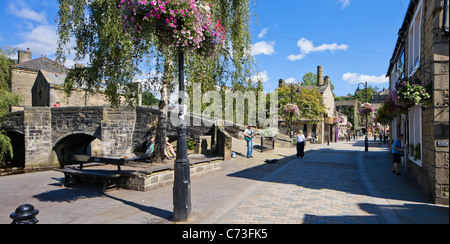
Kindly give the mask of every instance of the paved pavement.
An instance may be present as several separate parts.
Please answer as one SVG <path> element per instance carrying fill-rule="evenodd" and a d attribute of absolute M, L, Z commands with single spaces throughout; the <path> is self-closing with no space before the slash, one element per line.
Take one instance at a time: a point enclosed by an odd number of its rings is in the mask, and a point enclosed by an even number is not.
<path fill-rule="evenodd" d="M 249 159 L 239 156 L 235 159 L 223 163 L 223 171 L 193 178 L 191 183 L 192 207 L 192 215 L 188 223 L 197 224 L 227 224 L 290 223 L 319 224 L 325 223 L 338 224 L 420 224 L 449 223 L 449 206 L 434 205 L 403 170 L 403 176 L 394 175 L 391 171 L 392 161 L 387 149 L 378 143 L 371 141 L 369 152 L 364 152 L 364 140 L 354 142 L 342 142 L 325 145 L 311 145 L 307 147 L 306 156 L 302 159 L 296 159 L 294 149 L 279 149 L 264 153 L 254 152 L 255 158 Z M 11 223 L 9 216 L 19 204 L 28 203 L 34 205 L 40 212 L 37 218 L 40 224 L 55 223 L 77 224 L 94 223 L 172 223 L 172 186 L 156 189 L 145 193 L 125 190 L 115 190 L 102 194 L 98 185 L 85 184 L 72 188 L 62 187 L 63 175 L 55 170 L 0 177 L 0 223 Z M 233 140 L 234 148 L 240 156 L 245 149 L 238 140 Z M 276 164 L 265 164 L 264 159 L 280 158 Z"/>

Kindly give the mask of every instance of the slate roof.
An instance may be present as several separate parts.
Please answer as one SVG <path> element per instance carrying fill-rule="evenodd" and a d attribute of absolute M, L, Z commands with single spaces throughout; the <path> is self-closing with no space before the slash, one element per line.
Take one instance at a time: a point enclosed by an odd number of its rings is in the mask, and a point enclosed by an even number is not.
<path fill-rule="evenodd" d="M 41 57 L 39 58 L 20 63 L 16 64 L 15 65 L 16 68 L 25 69 L 35 71 L 43 70 L 55 73 L 67 73 L 68 68 L 55 62 L 55 61 L 49 59 L 45 57 Z"/>
<path fill-rule="evenodd" d="M 59 85 L 63 85 L 65 80 L 67 76 L 67 75 L 63 73 L 59 73 L 51 72 L 43 70 L 40 70 L 40 72 L 50 84 Z"/>

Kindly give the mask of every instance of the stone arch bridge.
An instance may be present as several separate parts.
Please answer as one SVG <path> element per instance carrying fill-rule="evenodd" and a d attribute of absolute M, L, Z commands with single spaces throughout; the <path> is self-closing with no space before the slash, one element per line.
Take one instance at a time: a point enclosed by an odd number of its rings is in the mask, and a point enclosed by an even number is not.
<path fill-rule="evenodd" d="M 104 157 L 114 158 L 133 157 L 133 152 L 156 133 L 157 120 L 160 110 L 149 107 L 138 107 L 134 109 L 123 107 L 114 110 L 106 106 L 97 107 L 62 107 L 58 108 L 38 107 L 27 107 L 22 111 L 10 113 L 0 118 L 1 127 L 11 139 L 14 150 L 14 160 L 26 168 L 51 168 L 60 167 L 69 163 L 74 154 L 91 154 L 91 143 L 96 139 L 100 140 L 101 154 Z M 200 136 L 214 134 L 214 125 L 190 126 L 188 122 L 187 133 L 187 139 L 198 141 Z M 168 123 L 167 135 L 172 138 L 176 138 L 176 127 Z M 197 117 L 191 114 L 186 117 L 186 121 L 191 121 Z M 169 114 L 169 119 L 178 116 Z"/>

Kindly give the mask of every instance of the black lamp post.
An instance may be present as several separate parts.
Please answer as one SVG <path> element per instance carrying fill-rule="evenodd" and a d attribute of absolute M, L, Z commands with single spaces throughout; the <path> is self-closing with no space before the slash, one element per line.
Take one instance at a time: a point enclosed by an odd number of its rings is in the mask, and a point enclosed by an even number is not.
<path fill-rule="evenodd" d="M 365 139 L 365 151 L 368 152 L 368 115 L 366 112 L 366 124 L 365 128 L 366 126 Z M 365 87 L 366 97 L 366 103 L 368 103 L 368 90 L 367 81 L 364 83 L 359 83 L 358 85 L 358 89 L 356 90 L 359 90 L 359 86 L 362 85 L 366 86 Z"/>
<path fill-rule="evenodd" d="M 173 204 L 174 208 L 173 215 L 173 220 L 176 222 L 188 221 L 191 213 L 191 192 L 190 169 L 189 160 L 187 156 L 186 130 L 186 124 L 184 119 L 185 111 L 185 95 L 184 72 L 184 51 L 180 51 L 179 55 L 179 119 L 180 123 L 177 129 L 178 136 L 177 145 L 177 153 L 174 168 Z"/>

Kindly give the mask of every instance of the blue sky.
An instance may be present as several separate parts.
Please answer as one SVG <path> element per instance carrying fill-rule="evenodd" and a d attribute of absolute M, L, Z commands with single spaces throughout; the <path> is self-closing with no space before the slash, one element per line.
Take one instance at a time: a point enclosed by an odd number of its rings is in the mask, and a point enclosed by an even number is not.
<path fill-rule="evenodd" d="M 388 88 L 388 81 L 385 77 L 390 59 L 397 40 L 397 33 L 402 24 L 410 0 L 281 0 L 277 1 L 269 0 L 258 0 L 255 11 L 258 15 L 258 22 L 252 25 L 253 48 L 252 52 L 256 59 L 261 76 L 265 79 L 264 86 L 265 91 L 271 91 L 277 87 L 280 77 L 287 81 L 300 81 L 304 74 L 310 72 L 316 73 L 318 65 L 322 65 L 324 74 L 329 76 L 335 87 L 334 93 L 341 96 L 354 92 L 360 82 L 368 81 L 369 85 Z"/>
<path fill-rule="evenodd" d="M 355 92 L 359 82 L 368 81 L 370 85 L 387 88 L 388 84 L 385 76 L 392 53 L 396 43 L 398 30 L 401 25 L 410 0 L 256 0 L 254 12 L 258 16 L 251 25 L 252 39 L 252 53 L 255 58 L 259 74 L 264 80 L 264 90 L 268 92 L 275 90 L 280 78 L 290 81 L 299 81 L 305 73 L 312 72 L 316 73 L 317 66 L 322 64 L 324 74 L 329 76 L 335 87 L 335 95 L 344 95 Z M 57 0 L 2 0 L 0 7 L 0 46 L 10 45 L 22 49 L 30 48 L 35 58 L 45 55 L 50 58 L 55 58 L 57 37 L 56 32 L 56 19 L 58 8 Z M 72 65 L 69 55 L 68 68 Z"/>

